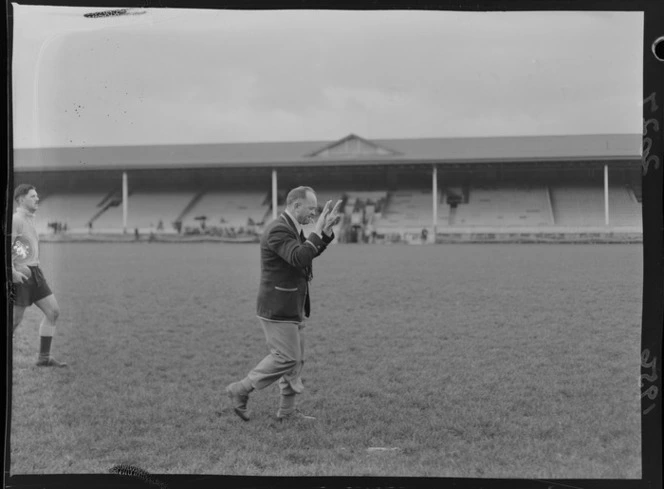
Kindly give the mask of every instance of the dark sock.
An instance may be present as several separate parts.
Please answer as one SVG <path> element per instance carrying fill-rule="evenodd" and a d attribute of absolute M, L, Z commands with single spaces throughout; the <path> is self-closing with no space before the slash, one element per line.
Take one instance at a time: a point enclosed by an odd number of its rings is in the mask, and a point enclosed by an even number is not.
<path fill-rule="evenodd" d="M 40 348 L 39 359 L 48 359 L 50 356 L 50 352 L 52 340 L 52 336 L 40 336 Z"/>

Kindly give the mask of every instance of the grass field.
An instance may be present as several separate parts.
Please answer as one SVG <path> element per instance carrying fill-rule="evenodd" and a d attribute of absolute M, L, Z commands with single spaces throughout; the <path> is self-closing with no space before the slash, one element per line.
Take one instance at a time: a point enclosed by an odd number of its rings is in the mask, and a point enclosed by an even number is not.
<path fill-rule="evenodd" d="M 14 386 L 11 440 L 12 473 L 103 473 L 117 463 L 130 463 L 150 472 L 261 475 L 579 478 L 641 478 L 639 365 L 642 282 L 642 247 L 638 245 L 550 245 L 332 246 L 314 265 L 312 318 L 305 329 L 307 347 L 301 408 L 319 418 L 313 423 L 279 424 L 274 418 L 278 401 L 277 385 L 251 395 L 252 420 L 245 424 L 231 412 L 222 388 L 245 375 L 268 351 L 254 310 L 259 270 L 258 245 L 183 244 L 43 244 L 42 265 L 62 307 L 54 355 L 71 363 L 68 370 L 41 370 L 34 366 L 38 345 L 39 310 L 30 309 L 14 338 Z M 385 451 L 368 451 L 372 447 L 397 448 Z"/>

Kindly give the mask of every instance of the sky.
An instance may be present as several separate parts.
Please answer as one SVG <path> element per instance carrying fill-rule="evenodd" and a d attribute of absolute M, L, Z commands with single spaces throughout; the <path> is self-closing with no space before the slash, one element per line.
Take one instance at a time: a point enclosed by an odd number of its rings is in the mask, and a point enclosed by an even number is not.
<path fill-rule="evenodd" d="M 14 141 L 15 148 L 282 141 L 334 141 L 352 133 L 368 139 L 640 133 L 642 126 L 642 71 L 643 13 L 637 12 L 246 11 L 157 9 L 130 11 L 131 15 L 87 19 L 83 14 L 103 10 L 98 8 L 25 6 L 14 4 L 13 95 Z"/>

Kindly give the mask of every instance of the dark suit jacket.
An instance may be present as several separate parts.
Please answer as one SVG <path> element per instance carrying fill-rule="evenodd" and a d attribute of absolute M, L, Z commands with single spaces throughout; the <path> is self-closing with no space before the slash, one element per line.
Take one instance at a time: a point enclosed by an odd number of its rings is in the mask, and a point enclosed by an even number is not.
<path fill-rule="evenodd" d="M 300 238 L 295 225 L 290 218 L 284 213 L 268 225 L 260 241 L 261 267 L 261 276 L 257 302 L 257 315 L 262 318 L 280 321 L 301 321 L 310 315 L 310 302 L 308 282 L 311 278 L 312 262 L 314 258 L 322 253 L 334 238 L 334 234 L 320 238 L 313 232 L 304 241 Z"/>

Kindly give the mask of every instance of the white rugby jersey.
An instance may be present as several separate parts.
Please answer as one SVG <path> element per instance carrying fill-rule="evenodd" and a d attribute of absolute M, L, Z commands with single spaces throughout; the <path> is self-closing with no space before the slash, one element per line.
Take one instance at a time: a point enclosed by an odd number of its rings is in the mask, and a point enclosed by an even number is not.
<path fill-rule="evenodd" d="M 36 230 L 34 221 L 35 217 L 34 213 L 30 213 L 24 209 L 18 208 L 13 215 L 12 222 L 12 260 L 14 263 L 28 266 L 39 266 L 39 249 L 38 234 Z"/>

